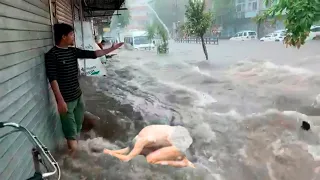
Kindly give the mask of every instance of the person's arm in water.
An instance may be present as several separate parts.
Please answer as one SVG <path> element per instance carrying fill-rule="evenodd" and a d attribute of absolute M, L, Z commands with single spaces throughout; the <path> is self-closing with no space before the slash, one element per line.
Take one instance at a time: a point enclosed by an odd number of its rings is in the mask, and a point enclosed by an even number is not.
<path fill-rule="evenodd" d="M 60 90 L 57 80 L 57 72 L 56 61 L 55 56 L 53 52 L 50 52 L 45 55 L 45 64 L 47 77 L 50 83 L 52 89 L 55 96 L 59 113 L 62 114 L 67 112 L 67 106 L 61 93 Z"/>
<path fill-rule="evenodd" d="M 106 49 L 96 50 L 97 51 L 84 50 L 77 48 L 75 48 L 76 52 L 76 54 L 77 58 L 84 59 L 95 59 L 102 56 L 106 55 L 111 52 L 117 49 L 123 45 L 123 43 L 118 43 L 111 47 Z"/>

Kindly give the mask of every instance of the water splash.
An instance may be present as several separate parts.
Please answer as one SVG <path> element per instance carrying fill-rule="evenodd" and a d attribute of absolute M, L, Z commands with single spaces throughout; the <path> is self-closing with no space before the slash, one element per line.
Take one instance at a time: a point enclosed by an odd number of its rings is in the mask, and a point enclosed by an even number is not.
<path fill-rule="evenodd" d="M 147 7 L 152 11 L 158 20 L 166 30 L 169 37 L 170 37 L 170 32 L 168 28 L 161 19 L 158 15 L 156 11 L 147 3 L 146 2 Z"/>

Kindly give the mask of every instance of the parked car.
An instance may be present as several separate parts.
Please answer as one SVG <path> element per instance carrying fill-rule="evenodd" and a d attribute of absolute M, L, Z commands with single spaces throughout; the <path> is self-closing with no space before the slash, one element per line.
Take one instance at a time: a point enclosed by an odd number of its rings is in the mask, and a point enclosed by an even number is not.
<path fill-rule="evenodd" d="M 280 42 L 284 41 L 284 39 L 286 36 L 286 32 L 281 32 L 283 33 L 279 33 L 279 36 L 277 36 L 275 41 L 282 41 Z"/>
<path fill-rule="evenodd" d="M 281 31 L 275 31 L 275 32 L 268 34 L 265 36 L 261 38 L 260 37 L 260 41 L 273 41 L 271 42 L 279 41 L 283 41 L 285 37 L 285 32 Z"/>
<path fill-rule="evenodd" d="M 320 27 L 319 25 L 317 26 L 313 26 L 310 28 L 310 32 L 306 39 L 307 41 L 309 40 L 313 40 L 317 38 L 320 38 Z M 282 33 L 279 38 L 276 39 L 280 39 L 277 41 L 283 41 L 283 40 L 285 36 L 286 30 L 282 29 L 284 30 L 278 30 L 273 32 L 273 33 L 277 33 L 281 32 Z"/>
<path fill-rule="evenodd" d="M 285 29 L 279 29 L 281 30 L 277 30 L 272 33 L 286 33 L 287 30 Z"/>
<path fill-rule="evenodd" d="M 320 26 L 312 26 L 310 30 L 310 32 L 306 40 L 313 40 L 320 37 Z"/>
<path fill-rule="evenodd" d="M 257 33 L 254 31 L 243 31 L 236 33 L 237 34 L 229 39 L 231 40 L 240 41 L 255 40 L 257 39 Z"/>

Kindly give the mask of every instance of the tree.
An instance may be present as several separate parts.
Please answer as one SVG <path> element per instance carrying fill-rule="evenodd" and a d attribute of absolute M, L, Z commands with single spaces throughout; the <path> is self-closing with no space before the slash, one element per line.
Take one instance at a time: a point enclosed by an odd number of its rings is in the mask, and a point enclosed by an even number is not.
<path fill-rule="evenodd" d="M 187 4 L 186 6 L 186 10 L 185 15 L 187 19 L 187 20 L 184 25 L 184 29 L 187 34 L 190 35 L 194 35 L 201 38 L 202 46 L 207 61 L 208 59 L 208 55 L 205 43 L 204 42 L 204 36 L 207 31 L 211 26 L 213 18 L 213 14 L 210 11 L 208 12 L 205 11 L 205 1 L 201 0 L 189 0 L 188 6 Z"/>
<path fill-rule="evenodd" d="M 154 39 L 156 35 L 156 26 L 153 24 L 148 24 L 146 28 L 147 33 L 148 33 L 147 37 L 151 45 L 153 38 Z M 151 50 L 151 46 L 149 47 Z"/>
<path fill-rule="evenodd" d="M 167 53 L 168 51 L 168 34 L 165 28 L 161 23 L 157 23 L 157 22 L 155 19 L 153 24 L 151 24 L 147 25 L 146 30 L 148 34 L 147 37 L 151 44 L 152 42 L 152 41 L 156 36 L 160 37 L 161 41 L 157 48 L 158 53 L 163 54 Z"/>
<path fill-rule="evenodd" d="M 169 46 L 168 40 L 168 36 L 169 36 L 165 28 L 162 24 L 158 24 L 157 27 L 157 35 L 159 35 L 161 40 L 161 43 L 158 45 L 157 50 L 159 54 L 164 54 L 168 53 L 168 44 Z"/>
<path fill-rule="evenodd" d="M 298 48 L 305 43 L 305 41 L 310 31 L 311 26 L 316 22 L 320 20 L 320 0 L 279 0 L 275 3 L 274 0 L 266 0 L 266 5 L 274 4 L 270 8 L 261 15 L 257 17 L 258 22 L 264 21 L 269 18 L 280 18 L 285 12 L 285 19 L 284 23 L 287 30 L 286 37 L 284 43 L 290 46 L 294 46 Z"/>
<path fill-rule="evenodd" d="M 131 17 L 130 15 L 130 11 L 128 10 L 120 10 L 117 12 L 121 15 L 114 15 L 111 20 L 111 26 L 110 24 L 111 29 L 116 29 L 117 27 L 124 28 L 129 25 Z"/>

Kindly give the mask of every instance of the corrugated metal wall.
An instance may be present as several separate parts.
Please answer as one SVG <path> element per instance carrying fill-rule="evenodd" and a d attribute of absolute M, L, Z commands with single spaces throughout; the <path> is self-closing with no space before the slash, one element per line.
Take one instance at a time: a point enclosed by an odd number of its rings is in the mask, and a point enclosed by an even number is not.
<path fill-rule="evenodd" d="M 73 26 L 73 8 L 72 1 L 70 0 L 56 0 L 56 12 L 57 18 L 59 23 L 64 23 L 69 24 Z"/>
<path fill-rule="evenodd" d="M 11 121 L 19 123 L 31 130 L 50 148 L 54 147 L 62 137 L 60 123 L 56 114 L 52 92 L 48 91 L 49 86 L 45 76 L 44 59 L 44 53 L 48 51 L 52 46 L 52 38 L 49 7 L 47 2 L 42 2 L 45 0 L 1 0 L 0 3 L 0 99 L 0 121 Z M 24 135 L 15 133 L 4 138 L 0 139 L 0 180 L 23 180 L 34 172 L 31 157 L 31 145 L 27 140 Z M 10 129 L 0 129 L 0 136 L 8 132 Z"/>

